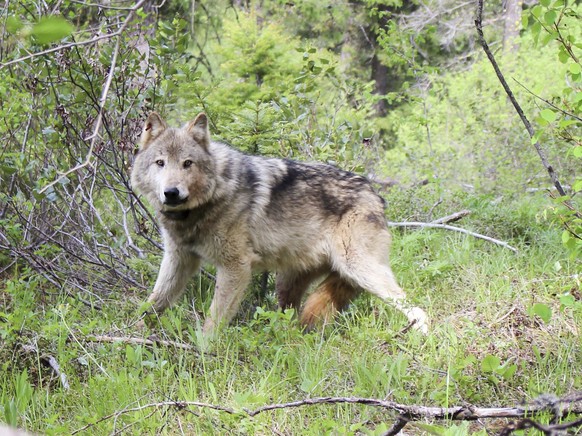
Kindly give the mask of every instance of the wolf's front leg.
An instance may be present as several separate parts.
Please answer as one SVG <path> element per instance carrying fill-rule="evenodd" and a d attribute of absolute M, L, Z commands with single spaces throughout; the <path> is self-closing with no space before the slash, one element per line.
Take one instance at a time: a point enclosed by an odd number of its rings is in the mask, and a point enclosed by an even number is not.
<path fill-rule="evenodd" d="M 152 294 L 148 297 L 148 302 L 152 303 L 152 308 L 158 313 L 160 313 L 173 304 L 183 293 L 186 287 L 188 281 L 198 269 L 200 264 L 200 258 L 188 252 L 181 250 L 172 250 L 170 251 L 165 251 L 158 276 Z"/>
<path fill-rule="evenodd" d="M 217 268 L 217 279 L 214 296 L 210 308 L 210 313 L 208 318 L 205 322 L 203 330 L 205 334 L 211 335 L 217 327 L 227 323 L 233 318 L 237 311 L 252 277 L 251 266 L 243 263 L 226 267 L 221 267 Z"/>

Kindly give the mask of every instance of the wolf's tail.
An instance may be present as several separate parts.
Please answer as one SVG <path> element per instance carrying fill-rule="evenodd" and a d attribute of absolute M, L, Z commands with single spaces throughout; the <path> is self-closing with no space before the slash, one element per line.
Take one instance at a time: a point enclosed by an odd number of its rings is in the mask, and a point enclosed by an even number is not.
<path fill-rule="evenodd" d="M 336 272 L 332 272 L 317 288 L 309 297 L 306 301 L 301 316 L 301 323 L 305 328 L 310 329 L 320 322 L 326 323 L 331 320 L 336 313 L 346 308 L 351 301 L 358 295 L 358 290 L 339 276 Z"/>

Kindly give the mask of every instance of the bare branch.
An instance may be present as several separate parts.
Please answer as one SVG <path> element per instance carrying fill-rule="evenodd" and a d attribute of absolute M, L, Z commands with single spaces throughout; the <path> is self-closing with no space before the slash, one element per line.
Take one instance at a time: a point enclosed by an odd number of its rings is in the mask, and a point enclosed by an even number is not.
<path fill-rule="evenodd" d="M 137 407 L 124 409 L 103 417 L 93 423 L 90 423 L 72 432 L 72 435 L 79 433 L 87 429 L 112 418 L 116 419 L 120 416 L 126 414 L 151 408 L 157 409 L 163 407 L 175 407 L 178 409 L 184 409 L 188 407 L 199 407 L 212 409 L 224 412 L 230 414 L 236 414 L 236 410 L 207 403 L 191 401 L 166 401 L 164 402 L 147 404 Z"/>
<path fill-rule="evenodd" d="M 129 13 L 120 28 L 115 32 L 98 36 L 89 40 L 77 42 L 73 42 L 61 45 L 27 55 L 4 63 L 0 64 L 0 70 L 11 65 L 40 56 L 64 50 L 69 48 L 95 44 L 100 41 L 105 39 L 109 39 L 120 36 L 125 30 L 137 10 L 144 4 L 146 0 L 139 0 L 136 4 L 129 9 Z"/>
<path fill-rule="evenodd" d="M 458 212 L 457 212 L 441 218 L 431 221 L 431 223 L 436 224 L 444 224 L 457 221 L 470 214 L 472 212 L 469 210 L 463 210 Z"/>
<path fill-rule="evenodd" d="M 515 109 L 526 129 L 532 140 L 536 134 L 533 128 L 516 99 L 511 89 L 505 79 L 484 37 L 482 26 L 482 22 L 483 6 L 484 0 L 478 0 L 477 10 L 475 24 L 478 35 L 478 39 L 489 60 L 493 67 L 498 78 Z M 558 179 L 553 167 L 549 163 L 545 153 L 538 141 L 535 141 L 534 146 L 540 158 L 560 196 L 567 196 Z"/>
<path fill-rule="evenodd" d="M 90 147 L 84 162 L 62 173 L 52 182 L 40 189 L 39 193 L 43 193 L 68 175 L 81 169 L 89 165 L 99 136 L 103 118 L 103 112 L 111 84 L 115 71 L 120 43 L 120 36 L 117 37 L 109 71 L 104 85 L 99 103 L 99 111 L 95 122 L 95 126 L 92 135 L 85 140 L 91 139 Z M 121 26 L 123 30 L 133 14 L 133 9 L 126 19 L 125 23 Z M 144 1 L 146 0 L 141 0 L 140 3 Z"/>
<path fill-rule="evenodd" d="M 461 228 L 444 224 L 433 223 L 413 222 L 392 222 L 388 221 L 387 224 L 392 227 L 410 227 L 433 228 L 437 228 L 455 231 L 463 233 L 481 239 L 485 240 L 504 247 L 511 250 L 516 253 L 519 251 L 516 248 L 503 241 Z"/>
<path fill-rule="evenodd" d="M 549 412 L 561 416 L 565 414 L 582 414 L 582 392 L 578 392 L 560 399 L 546 394 L 537 398 L 530 404 L 512 407 L 485 407 L 461 406 L 444 408 L 418 405 L 407 405 L 389 401 L 369 398 L 353 397 L 327 397 L 309 398 L 291 402 L 270 404 L 251 410 L 245 408 L 237 410 L 224 406 L 194 401 L 166 401 L 148 404 L 115 412 L 72 432 L 76 434 L 100 423 L 112 418 L 116 419 L 122 415 L 151 408 L 174 407 L 180 410 L 187 409 L 191 407 L 206 408 L 224 412 L 231 415 L 244 415 L 253 417 L 261 413 L 274 410 L 326 404 L 357 404 L 376 407 L 397 412 L 399 415 L 394 425 L 386 434 L 391 435 L 397 434 L 408 422 L 423 419 L 444 419 L 462 421 L 469 421 L 487 418 L 524 418 L 517 424 L 510 423 L 506 428 L 508 432 L 502 434 L 509 434 L 514 430 L 533 427 L 545 431 L 555 431 L 582 426 L 582 419 L 567 423 L 544 426 L 531 420 L 536 414 Z"/>
<path fill-rule="evenodd" d="M 563 114 L 578 120 L 582 122 L 582 118 L 563 109 L 557 106 L 551 102 L 539 96 L 533 92 L 524 85 L 517 80 L 518 79 L 513 78 L 513 80 L 527 92 L 536 98 L 542 101 Z"/>
<path fill-rule="evenodd" d="M 394 436 L 398 434 L 399 434 L 409 421 L 409 420 L 402 416 L 399 416 L 395 421 L 390 429 L 385 432 L 382 436 Z"/>

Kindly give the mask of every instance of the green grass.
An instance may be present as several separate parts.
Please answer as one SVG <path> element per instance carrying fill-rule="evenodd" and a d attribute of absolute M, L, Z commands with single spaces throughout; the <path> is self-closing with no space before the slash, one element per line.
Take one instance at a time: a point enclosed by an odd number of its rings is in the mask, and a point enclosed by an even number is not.
<path fill-rule="evenodd" d="M 460 234 L 439 230 L 393 230 L 392 267 L 412 301 L 426 309 L 433 325 L 427 338 L 414 331 L 400 332 L 407 326 L 404 316 L 377 299 L 363 295 L 329 327 L 306 334 L 301 332 L 292 313 L 276 313 L 272 295 L 264 299 L 264 309 L 244 312 L 210 344 L 200 334 L 200 319 L 212 292 L 205 280 L 197 280 L 188 297 L 196 302 L 183 301 L 161 318 L 159 328 L 144 333 L 134 328 L 138 308 L 147 295 L 121 290 L 101 299 L 100 311 L 46 285 L 39 277 L 20 272 L 4 278 L 0 298 L 0 421 L 45 434 L 68 434 L 91 424 L 82 434 L 322 434 L 381 434 L 392 425 L 395 413 L 364 405 L 315 405 L 269 411 L 250 417 L 240 411 L 270 404 L 324 396 L 363 397 L 392 400 L 400 403 L 445 406 L 472 404 L 479 406 L 511 406 L 544 393 L 562 395 L 582 388 L 582 303 L 580 293 L 580 264 L 570 260 L 560 246 L 560 229 L 537 217 L 538 206 L 531 199 L 498 206 L 486 200 L 467 197 L 441 206 L 444 212 L 470 205 L 474 213 L 457 225 L 505 239 L 520 250 L 517 255 L 504 248 Z M 92 335 L 142 337 L 152 333 L 165 340 L 194 345 L 198 351 L 180 349 L 173 346 L 99 343 L 86 340 Z M 428 422 L 406 425 L 407 433 L 428 433 L 427 423 L 450 429 L 447 434 L 469 434 L 500 426 L 484 419 L 478 423 Z M 204 407 L 149 407 L 106 419 L 100 419 L 127 409 L 173 400 L 199 402 L 222 406 L 242 413 L 231 414 Z M 46 362 L 49 355 L 56 359 L 70 386 L 67 391 Z M 414 211 L 417 219 L 424 219 L 421 207 Z M 551 316 L 543 321 L 544 310 L 551 309 Z"/>

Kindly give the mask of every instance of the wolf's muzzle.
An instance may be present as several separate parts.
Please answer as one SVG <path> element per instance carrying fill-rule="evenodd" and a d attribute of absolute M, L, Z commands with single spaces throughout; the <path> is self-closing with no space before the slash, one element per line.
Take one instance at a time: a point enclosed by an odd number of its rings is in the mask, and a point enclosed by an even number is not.
<path fill-rule="evenodd" d="M 179 189 L 174 187 L 175 188 L 169 188 L 164 190 L 164 204 L 167 205 L 172 206 L 176 206 L 184 203 L 187 201 L 187 197 L 181 198 Z"/>

